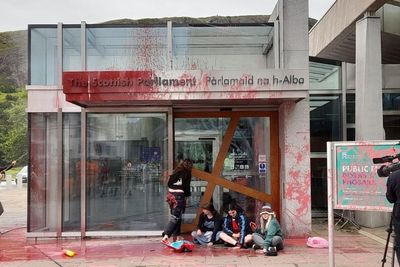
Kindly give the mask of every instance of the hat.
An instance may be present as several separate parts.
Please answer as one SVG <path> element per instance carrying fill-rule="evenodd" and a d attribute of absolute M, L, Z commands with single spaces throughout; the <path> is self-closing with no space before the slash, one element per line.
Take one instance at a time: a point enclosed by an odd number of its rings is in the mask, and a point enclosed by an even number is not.
<path fill-rule="evenodd" d="M 265 205 L 261 208 L 260 215 L 267 214 L 272 214 L 273 212 L 273 211 L 270 205 Z"/>

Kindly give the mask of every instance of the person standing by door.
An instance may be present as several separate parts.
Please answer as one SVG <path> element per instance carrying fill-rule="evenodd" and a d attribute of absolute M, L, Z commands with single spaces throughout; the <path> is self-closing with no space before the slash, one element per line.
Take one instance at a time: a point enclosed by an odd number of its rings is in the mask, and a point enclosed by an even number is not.
<path fill-rule="evenodd" d="M 188 159 L 184 159 L 181 163 L 178 164 L 172 175 L 170 175 L 168 182 L 168 188 L 167 201 L 170 207 L 170 213 L 171 213 L 169 221 L 164 229 L 162 240 L 163 244 L 168 242 L 168 238 L 172 236 L 174 241 L 180 236 L 182 216 L 185 210 L 187 198 L 191 196 L 190 185 L 192 176 L 191 173 L 193 165 L 192 160 Z"/>

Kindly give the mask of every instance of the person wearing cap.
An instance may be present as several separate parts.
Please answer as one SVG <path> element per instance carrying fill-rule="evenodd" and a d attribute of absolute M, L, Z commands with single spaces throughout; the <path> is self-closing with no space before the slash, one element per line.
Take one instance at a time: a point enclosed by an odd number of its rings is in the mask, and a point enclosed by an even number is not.
<path fill-rule="evenodd" d="M 263 248 L 264 253 L 268 256 L 268 251 L 270 247 L 276 247 L 276 250 L 283 250 L 283 234 L 275 213 L 272 209 L 270 205 L 266 205 L 261 208 L 260 214 L 260 226 L 254 232 L 252 237 L 254 242 L 253 249 L 259 249 Z"/>
<path fill-rule="evenodd" d="M 224 241 L 229 245 L 233 246 L 236 248 L 246 248 L 248 243 L 252 242 L 252 237 L 251 233 L 252 233 L 249 222 L 248 218 L 242 213 L 240 208 L 236 204 L 235 202 L 230 202 L 227 208 L 228 210 L 228 215 L 225 217 L 223 225 L 223 231 L 220 235 L 220 239 Z"/>

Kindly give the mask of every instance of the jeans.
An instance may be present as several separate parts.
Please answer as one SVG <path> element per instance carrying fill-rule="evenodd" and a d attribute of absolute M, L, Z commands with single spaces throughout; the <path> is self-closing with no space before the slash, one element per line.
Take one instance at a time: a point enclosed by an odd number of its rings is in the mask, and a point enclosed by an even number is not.
<path fill-rule="evenodd" d="M 274 236 L 271 242 L 273 243 L 270 245 L 277 248 L 277 250 L 282 250 L 283 248 L 283 241 L 282 237 L 278 236 Z M 265 244 L 263 235 L 262 235 L 258 233 L 253 233 L 253 240 L 255 244 L 262 248 L 264 247 L 264 243 Z"/>
<path fill-rule="evenodd" d="M 175 192 L 171 193 L 175 196 L 177 203 L 176 207 L 170 206 L 170 213 L 171 213 L 169 222 L 167 224 L 164 230 L 163 235 L 167 235 L 168 237 L 173 236 L 178 236 L 180 235 L 182 218 L 182 214 L 184 213 L 186 204 L 184 193 L 180 193 Z"/>

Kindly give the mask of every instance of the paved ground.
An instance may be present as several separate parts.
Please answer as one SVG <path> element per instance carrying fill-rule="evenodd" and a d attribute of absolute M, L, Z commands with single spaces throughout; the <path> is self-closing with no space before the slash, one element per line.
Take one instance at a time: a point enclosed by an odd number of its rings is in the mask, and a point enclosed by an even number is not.
<path fill-rule="evenodd" d="M 0 184 L 0 198 L 6 211 L 0 218 L 0 230 L 2 234 L 0 238 L 0 266 L 89 266 L 93 267 L 130 266 L 202 266 L 225 267 L 292 266 L 308 266 L 313 267 L 328 266 L 328 249 L 315 249 L 307 247 L 305 239 L 285 239 L 285 249 L 276 257 L 266 257 L 262 253 L 247 249 L 237 250 L 216 245 L 212 248 L 197 246 L 194 252 L 186 253 L 176 253 L 159 243 L 159 238 L 98 238 L 85 240 L 69 239 L 58 240 L 50 239 L 37 241 L 25 238 L 26 228 L 26 187 L 19 189 L 14 187 L 7 189 L 4 184 Z M 360 232 L 350 229 L 335 232 L 335 266 L 353 266 L 358 267 L 381 266 L 387 233 L 384 228 L 369 229 L 364 227 Z M 314 220 L 312 235 L 327 238 L 327 227 L 326 220 Z M 78 253 L 75 257 L 64 256 L 62 251 L 65 247 Z M 390 266 L 391 259 L 388 254 L 386 266 Z"/>

